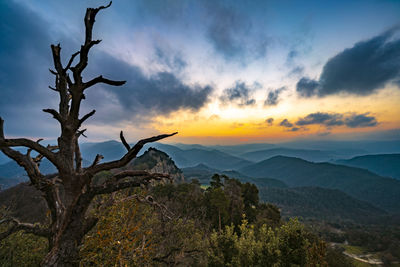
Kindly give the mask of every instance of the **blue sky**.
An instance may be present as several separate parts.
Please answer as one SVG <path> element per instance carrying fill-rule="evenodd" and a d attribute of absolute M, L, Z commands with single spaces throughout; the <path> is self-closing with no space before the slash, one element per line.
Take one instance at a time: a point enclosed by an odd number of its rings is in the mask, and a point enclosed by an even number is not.
<path fill-rule="evenodd" d="M 98 87 L 89 92 L 85 104 L 85 111 L 97 108 L 96 116 L 89 122 L 89 140 L 115 139 L 120 129 L 124 129 L 128 137 L 133 139 L 170 130 L 178 130 L 181 134 L 173 141 L 213 143 L 214 137 L 225 138 L 231 143 L 302 138 L 344 138 L 364 136 L 388 131 L 398 133 L 400 111 L 395 102 L 399 100 L 400 68 L 400 1 L 219 1 L 147 0 L 131 1 L 115 0 L 111 7 L 98 15 L 95 27 L 95 35 L 104 41 L 91 52 L 90 64 L 86 74 L 88 79 L 100 73 L 112 78 L 128 80 L 123 88 Z M 54 83 L 48 69 L 51 65 L 50 43 L 60 43 L 65 60 L 78 49 L 83 37 L 83 19 L 86 8 L 109 3 L 104 1 L 1 0 L 1 21 L 0 54 L 0 116 L 5 118 L 7 135 L 54 138 L 59 130 L 54 121 L 40 110 L 58 105 L 56 95 L 46 87 Z"/>

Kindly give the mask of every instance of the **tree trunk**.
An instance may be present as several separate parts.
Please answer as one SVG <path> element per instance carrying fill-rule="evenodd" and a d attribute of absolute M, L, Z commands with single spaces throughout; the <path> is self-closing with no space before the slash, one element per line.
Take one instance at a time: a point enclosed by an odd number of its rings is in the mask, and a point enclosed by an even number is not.
<path fill-rule="evenodd" d="M 95 225 L 95 223 L 88 225 L 88 219 L 85 218 L 85 214 L 91 200 L 91 198 L 83 194 L 78 198 L 78 203 L 71 205 L 72 209 L 66 210 L 58 223 L 54 225 L 54 233 L 52 236 L 50 250 L 42 262 L 42 266 L 79 266 L 79 247 L 85 234 Z"/>
<path fill-rule="evenodd" d="M 51 266 L 62 267 L 66 267 L 79 266 L 79 250 L 80 240 L 77 240 L 73 233 L 67 232 L 61 234 L 59 242 L 57 242 L 46 256 L 42 262 L 42 266 L 50 267 Z"/>

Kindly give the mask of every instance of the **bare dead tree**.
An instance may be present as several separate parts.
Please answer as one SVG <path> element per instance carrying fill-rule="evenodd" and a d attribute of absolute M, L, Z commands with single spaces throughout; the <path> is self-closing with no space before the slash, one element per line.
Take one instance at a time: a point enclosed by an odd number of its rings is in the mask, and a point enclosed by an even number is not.
<path fill-rule="evenodd" d="M 126 154 L 118 160 L 102 163 L 102 156 L 98 154 L 89 167 L 83 167 L 81 154 L 78 140 L 85 132 L 80 128 L 86 120 L 95 114 L 95 110 L 80 117 L 81 102 L 85 97 L 84 91 L 97 84 L 104 84 L 114 86 L 123 86 L 126 81 L 116 81 L 105 78 L 101 75 L 89 81 L 83 81 L 82 73 L 88 64 L 88 57 L 90 49 L 102 41 L 92 39 L 92 32 L 96 16 L 100 10 L 108 8 L 111 2 L 106 6 L 87 9 L 84 20 L 85 28 L 85 40 L 79 51 L 73 54 L 65 66 L 62 65 L 60 44 L 51 46 L 54 68 L 49 70 L 55 77 L 55 87 L 49 87 L 59 94 L 59 103 L 58 110 L 52 109 L 42 110 L 52 115 L 58 122 L 61 128 L 61 133 L 57 140 L 58 146 L 44 146 L 40 144 L 41 140 L 35 141 L 24 138 L 11 139 L 4 136 L 4 121 L 0 117 L 0 148 L 2 152 L 25 169 L 33 186 L 42 193 L 51 214 L 51 221 L 50 226 L 46 228 L 38 224 L 23 223 L 14 218 L 7 218 L 0 221 L 9 225 L 8 230 L 0 234 L 0 240 L 19 230 L 48 238 L 49 244 L 49 252 L 43 260 L 42 266 L 79 266 L 79 246 L 84 236 L 97 222 L 97 218 L 87 216 L 86 212 L 91 202 L 95 196 L 118 191 L 126 188 L 137 187 L 148 184 L 153 180 L 165 179 L 166 175 L 141 171 L 124 171 L 117 173 L 100 185 L 94 185 L 91 180 L 98 172 L 118 169 L 124 166 L 134 159 L 145 144 L 163 139 L 176 134 L 176 133 L 160 135 L 141 140 L 132 147 L 127 143 L 121 131 L 120 138 L 127 150 Z M 57 169 L 57 173 L 49 175 L 42 174 L 38 167 L 43 158 L 48 159 Z M 25 147 L 29 149 L 26 154 L 12 148 Z M 31 151 L 35 151 L 37 156 L 31 157 Z"/>

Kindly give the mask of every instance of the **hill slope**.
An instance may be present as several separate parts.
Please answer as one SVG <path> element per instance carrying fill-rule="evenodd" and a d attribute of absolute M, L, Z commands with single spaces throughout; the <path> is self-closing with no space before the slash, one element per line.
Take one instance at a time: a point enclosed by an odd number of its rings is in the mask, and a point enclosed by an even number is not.
<path fill-rule="evenodd" d="M 315 186 L 333 189 L 338 189 L 358 199 L 367 201 L 376 206 L 394 212 L 400 212 L 400 181 L 393 179 L 382 177 L 363 169 L 327 163 L 314 163 L 296 158 L 278 156 L 240 169 L 239 171 L 249 176 L 256 177 L 269 177 L 280 180 L 292 187 L 311 186 Z"/>
<path fill-rule="evenodd" d="M 298 188 L 259 188 L 260 199 L 274 204 L 281 208 L 282 215 L 287 216 L 300 216 L 306 218 L 311 218 L 320 220 L 336 221 L 351 220 L 357 222 L 365 222 L 375 218 L 386 214 L 386 212 L 374 206 L 367 202 L 356 199 L 339 190 L 330 189 L 315 187 L 302 187 Z"/>
<path fill-rule="evenodd" d="M 347 160 L 337 160 L 336 163 L 348 166 L 363 168 L 382 176 L 390 177 L 400 179 L 400 154 L 379 154 L 377 155 L 368 155 L 355 157 L 351 159 Z"/>
<path fill-rule="evenodd" d="M 333 152 L 317 150 L 296 149 L 284 148 L 272 148 L 274 149 L 261 150 L 245 153 L 240 155 L 240 157 L 250 161 L 258 162 L 276 156 L 282 156 L 297 157 L 306 160 L 315 162 L 319 162 L 328 161 L 337 157 Z"/>
<path fill-rule="evenodd" d="M 209 167 L 203 164 L 200 164 L 194 167 L 182 168 L 182 170 L 186 180 L 190 180 L 195 179 L 199 180 L 201 184 L 208 184 L 213 174 L 223 174 L 231 178 L 235 178 L 243 182 L 248 182 L 253 183 L 259 187 L 273 187 L 286 188 L 287 186 L 285 183 L 279 180 L 265 177 L 261 178 L 252 178 L 241 173 L 236 171 L 220 171 Z"/>

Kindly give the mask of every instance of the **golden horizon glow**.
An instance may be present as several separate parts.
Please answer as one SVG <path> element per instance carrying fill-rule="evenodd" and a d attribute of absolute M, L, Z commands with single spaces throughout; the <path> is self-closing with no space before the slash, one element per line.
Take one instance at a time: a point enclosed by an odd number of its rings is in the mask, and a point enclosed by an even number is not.
<path fill-rule="evenodd" d="M 321 136 L 329 132 L 329 136 L 354 135 L 365 133 L 400 128 L 400 91 L 394 88 L 387 88 L 369 96 L 333 96 L 317 99 L 300 99 L 293 95 L 287 98 L 275 107 L 266 108 L 261 106 L 245 107 L 224 106 L 216 102 L 210 103 L 198 113 L 187 111 L 178 111 L 167 117 L 157 117 L 152 125 L 158 132 L 166 132 L 179 131 L 179 135 L 173 138 L 174 142 L 188 143 L 198 141 L 212 143 L 225 137 L 228 144 L 230 139 L 239 142 L 282 141 L 287 139 L 302 138 L 309 136 Z M 302 127 L 297 131 L 292 131 L 288 128 L 278 125 L 285 118 L 295 126 L 295 122 L 300 118 L 316 112 L 321 112 L 347 114 L 355 113 L 360 114 L 368 114 L 375 117 L 379 123 L 375 126 L 369 127 L 350 128 L 345 126 L 338 126 L 328 128 L 322 125 L 309 125 Z M 269 127 L 265 121 L 269 117 L 274 119 L 273 125 Z"/>

